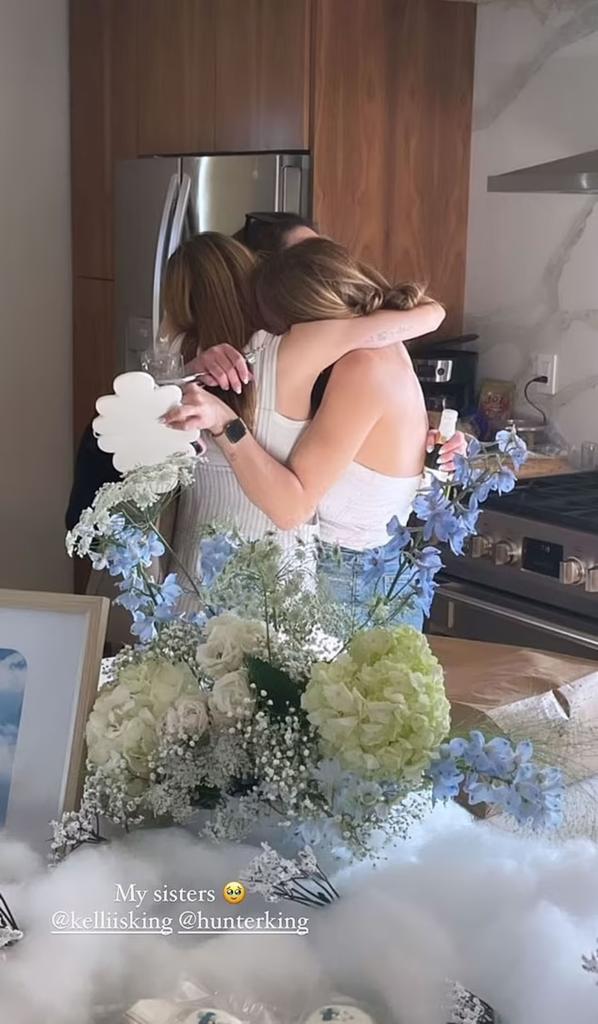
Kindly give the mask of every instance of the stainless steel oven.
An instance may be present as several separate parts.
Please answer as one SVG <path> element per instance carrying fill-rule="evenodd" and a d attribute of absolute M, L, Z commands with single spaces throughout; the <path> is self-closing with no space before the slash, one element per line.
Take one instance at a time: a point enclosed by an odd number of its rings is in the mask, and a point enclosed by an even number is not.
<path fill-rule="evenodd" d="M 468 581 L 445 578 L 439 585 L 427 631 L 434 634 L 520 646 L 598 661 L 598 630 L 596 620 L 559 608 L 524 599 L 493 588 L 481 586 Z"/>

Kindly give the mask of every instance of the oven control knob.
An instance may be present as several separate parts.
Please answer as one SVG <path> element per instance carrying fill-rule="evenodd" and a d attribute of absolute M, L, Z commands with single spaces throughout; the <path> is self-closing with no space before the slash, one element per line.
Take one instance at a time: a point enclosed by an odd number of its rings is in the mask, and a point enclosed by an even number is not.
<path fill-rule="evenodd" d="M 598 593 L 598 566 L 592 566 L 587 569 L 585 581 L 585 588 L 588 593 Z"/>
<path fill-rule="evenodd" d="M 518 559 L 519 553 L 516 545 L 511 541 L 497 541 L 494 547 L 494 561 L 495 565 L 508 565 L 514 563 Z"/>
<path fill-rule="evenodd" d="M 584 582 L 586 571 L 584 564 L 578 558 L 570 558 L 561 562 L 559 568 L 559 580 L 562 584 L 569 585 L 578 585 Z"/>
<path fill-rule="evenodd" d="M 470 545 L 470 554 L 472 558 L 476 559 L 488 556 L 491 552 L 492 548 L 492 540 L 486 536 L 480 535 L 475 535 L 471 538 Z"/>

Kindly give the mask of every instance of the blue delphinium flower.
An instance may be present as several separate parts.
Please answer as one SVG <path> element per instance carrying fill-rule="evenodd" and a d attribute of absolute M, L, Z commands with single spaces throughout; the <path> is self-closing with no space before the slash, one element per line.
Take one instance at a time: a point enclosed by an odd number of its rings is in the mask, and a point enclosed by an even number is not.
<path fill-rule="evenodd" d="M 539 769 L 535 764 L 527 763 L 518 768 L 506 801 L 506 809 L 522 824 L 529 824 L 535 827 L 541 826 L 550 827 L 558 826 L 562 820 L 564 793 L 564 783 L 562 773 L 558 768 Z"/>
<path fill-rule="evenodd" d="M 203 538 L 200 543 L 200 566 L 202 582 L 207 586 L 211 586 L 224 569 L 237 548 L 237 544 L 226 534 L 219 534 L 212 537 Z"/>
<path fill-rule="evenodd" d="M 136 578 L 136 576 L 131 576 L 117 585 L 121 593 L 114 599 L 115 603 L 120 605 L 132 613 L 138 610 L 147 599 L 147 595 L 144 591 L 142 581 Z"/>
<path fill-rule="evenodd" d="M 182 589 L 178 583 L 176 574 L 170 573 L 165 577 L 164 581 L 160 584 L 159 589 L 160 597 L 164 603 L 171 605 L 175 603 L 178 600 L 182 593 Z"/>
<path fill-rule="evenodd" d="M 519 469 L 527 459 L 528 453 L 527 445 L 517 434 L 514 430 L 502 430 L 497 433 L 495 438 L 499 451 L 508 455 L 516 469 Z"/>
<path fill-rule="evenodd" d="M 410 531 L 404 526 L 400 522 L 397 516 L 393 516 L 387 525 L 387 533 L 390 539 L 383 549 L 388 557 L 393 557 L 406 549 L 410 544 L 412 539 Z"/>
<path fill-rule="evenodd" d="M 131 627 L 131 633 L 139 638 L 142 644 L 148 644 L 156 637 L 157 633 L 154 616 L 139 610 L 133 613 L 133 623 Z"/>
<path fill-rule="evenodd" d="M 442 567 L 440 553 L 436 547 L 429 545 L 421 549 L 417 549 L 412 553 L 413 575 L 410 584 L 413 591 L 414 602 L 423 612 L 425 616 L 429 614 L 437 586 L 435 577 Z"/>
<path fill-rule="evenodd" d="M 475 533 L 480 513 L 479 504 L 475 494 L 471 494 L 466 508 L 460 508 L 459 519 L 470 535 Z"/>
<path fill-rule="evenodd" d="M 477 457 L 481 454 L 482 450 L 482 445 L 478 439 L 474 437 L 469 437 L 467 445 L 466 453 L 467 459 L 473 459 Z"/>
<path fill-rule="evenodd" d="M 432 792 L 434 800 L 443 800 L 456 797 L 459 793 L 465 774 L 460 770 L 451 756 L 432 761 L 427 773 L 433 785 Z"/>
<path fill-rule="evenodd" d="M 140 530 L 136 532 L 142 536 L 136 538 L 137 551 L 139 551 L 141 564 L 145 567 L 149 567 L 153 560 L 162 556 L 165 550 L 164 545 L 155 532 L 151 531 L 146 535 L 142 534 Z"/>
<path fill-rule="evenodd" d="M 160 557 L 164 552 L 164 545 L 152 529 L 147 533 L 135 526 L 127 525 L 123 516 L 113 516 L 111 524 L 112 529 L 110 542 L 103 551 L 92 558 L 95 569 L 107 569 L 111 576 L 122 576 L 126 578 L 133 574 L 138 566 L 149 567 L 155 558 Z"/>
<path fill-rule="evenodd" d="M 383 579 L 386 571 L 386 560 L 383 549 L 377 547 L 364 552 L 363 563 L 363 568 L 360 579 L 360 586 L 365 589 L 375 586 Z"/>
<path fill-rule="evenodd" d="M 429 487 L 423 492 L 417 495 L 413 504 L 413 511 L 424 524 L 423 533 L 423 540 L 428 541 L 435 536 L 440 540 L 446 542 L 454 528 L 455 518 L 455 512 L 440 482 L 435 477 Z"/>
<path fill-rule="evenodd" d="M 491 490 L 500 494 L 512 492 L 516 484 L 516 478 L 514 472 L 508 468 L 504 467 L 490 476 Z"/>
<path fill-rule="evenodd" d="M 564 793 L 563 776 L 559 769 L 538 767 L 533 761 L 533 745 L 527 741 L 514 746 L 507 738 L 497 737 L 487 741 L 481 732 L 473 730 L 468 739 L 456 738 L 442 745 L 426 773 L 432 784 L 433 799 L 438 800 L 454 797 L 462 790 L 471 805 L 485 803 L 511 814 L 519 824 L 553 827 L 561 822 Z"/>
<path fill-rule="evenodd" d="M 459 454 L 454 455 L 454 468 L 452 476 L 452 479 L 455 484 L 465 487 L 471 482 L 472 470 L 467 457 Z"/>
<path fill-rule="evenodd" d="M 498 778 L 505 778 L 514 772 L 516 761 L 515 752 L 511 744 L 507 739 L 496 737 L 487 742 L 481 731 L 474 730 L 470 734 L 469 741 L 461 756 L 468 767 L 477 772 L 490 774 Z"/>

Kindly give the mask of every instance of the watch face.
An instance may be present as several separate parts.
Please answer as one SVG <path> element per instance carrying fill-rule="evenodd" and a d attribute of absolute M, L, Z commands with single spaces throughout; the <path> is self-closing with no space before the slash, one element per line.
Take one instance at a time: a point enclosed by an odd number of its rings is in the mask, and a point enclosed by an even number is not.
<path fill-rule="evenodd" d="M 241 419 L 237 418 L 225 427 L 225 433 L 228 440 L 233 444 L 238 442 L 246 435 L 246 429 L 245 425 Z"/>

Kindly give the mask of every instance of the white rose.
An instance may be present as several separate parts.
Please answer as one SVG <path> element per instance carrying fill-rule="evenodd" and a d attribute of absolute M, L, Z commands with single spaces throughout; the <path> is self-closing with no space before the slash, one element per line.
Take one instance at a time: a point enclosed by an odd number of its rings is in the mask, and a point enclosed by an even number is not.
<path fill-rule="evenodd" d="M 206 673 L 216 679 L 242 668 L 245 657 L 249 654 L 256 654 L 262 649 L 266 635 L 265 624 L 257 620 L 243 619 L 231 613 L 224 613 L 210 619 L 205 628 L 206 642 L 198 646 L 197 653 L 197 661 Z"/>
<path fill-rule="evenodd" d="M 86 738 L 89 759 L 94 763 L 100 765 L 106 765 L 113 755 L 121 752 L 121 730 L 124 722 L 138 713 L 140 706 L 133 698 L 125 684 L 118 683 L 117 685 L 107 685 L 100 691 L 89 717 L 86 729 Z"/>
<path fill-rule="evenodd" d="M 149 709 L 143 707 L 137 716 L 123 723 L 120 736 L 121 750 L 131 771 L 137 775 L 145 776 L 149 775 L 148 760 L 158 745 L 158 729 L 156 720 Z"/>
<path fill-rule="evenodd" d="M 105 715 L 124 714 L 135 705 L 135 700 L 128 686 L 123 683 L 119 680 L 116 684 L 107 684 L 99 691 L 94 704 L 93 711 Z"/>
<path fill-rule="evenodd" d="M 165 730 L 171 735 L 201 736 L 209 726 L 209 720 L 206 697 L 180 697 L 172 707 L 168 709 L 165 720 Z"/>
<path fill-rule="evenodd" d="M 222 722 L 230 718 L 240 718 L 250 714 L 253 704 L 253 700 L 246 672 L 243 668 L 237 671 L 230 672 L 216 680 L 212 691 L 208 699 L 210 712 L 215 722 Z"/>
<path fill-rule="evenodd" d="M 139 663 L 132 663 L 121 668 L 118 674 L 118 682 L 126 687 L 131 693 L 136 694 L 149 691 L 151 672 L 151 664 L 147 661 Z"/>
<path fill-rule="evenodd" d="M 108 737 L 108 722 L 107 715 L 100 709 L 93 709 L 87 722 L 86 735 L 88 758 L 93 764 L 103 765 L 108 764 L 115 746 Z"/>
<path fill-rule="evenodd" d="M 198 684 L 189 666 L 184 663 L 172 664 L 165 661 L 155 663 L 151 670 L 149 696 L 153 713 L 157 718 L 162 718 L 178 698 L 185 695 L 198 696 Z"/>

